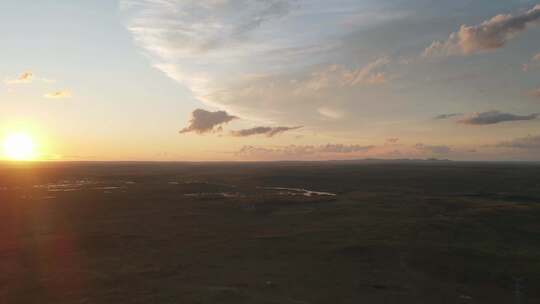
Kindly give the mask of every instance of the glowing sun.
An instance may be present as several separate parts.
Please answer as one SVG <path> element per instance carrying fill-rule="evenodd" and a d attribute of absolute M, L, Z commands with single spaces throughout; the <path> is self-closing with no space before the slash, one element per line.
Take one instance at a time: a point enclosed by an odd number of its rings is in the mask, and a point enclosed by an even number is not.
<path fill-rule="evenodd" d="M 29 136 L 25 134 L 11 134 L 6 137 L 3 144 L 4 148 L 4 152 L 6 157 L 12 160 L 21 161 L 27 161 L 35 159 L 35 145 L 33 139 Z"/>

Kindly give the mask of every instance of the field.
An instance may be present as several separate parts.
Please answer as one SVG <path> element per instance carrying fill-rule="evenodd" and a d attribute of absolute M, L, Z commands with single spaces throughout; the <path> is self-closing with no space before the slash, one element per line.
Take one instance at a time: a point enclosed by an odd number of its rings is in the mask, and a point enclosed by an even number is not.
<path fill-rule="evenodd" d="M 468 163 L 437 161 L 412 161 L 400 162 L 361 161 L 357 162 L 209 163 L 70 163 L 0 164 L 0 303 L 281 303 L 401 303 L 540 303 L 540 165 L 531 163 Z"/>

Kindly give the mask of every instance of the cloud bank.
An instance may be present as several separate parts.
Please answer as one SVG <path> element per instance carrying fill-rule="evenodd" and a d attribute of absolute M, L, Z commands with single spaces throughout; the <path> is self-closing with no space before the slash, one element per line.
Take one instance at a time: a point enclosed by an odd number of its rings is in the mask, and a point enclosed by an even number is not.
<path fill-rule="evenodd" d="M 443 145 L 428 145 L 421 143 L 415 144 L 415 148 L 420 151 L 425 152 L 429 154 L 437 154 L 444 155 L 449 153 L 452 151 L 451 147 Z"/>
<path fill-rule="evenodd" d="M 509 141 L 502 142 L 497 144 L 496 147 L 507 148 L 523 149 L 528 150 L 540 150 L 540 135 L 536 135 L 538 136 L 529 136 L 521 138 L 514 139 Z"/>
<path fill-rule="evenodd" d="M 341 154 L 355 154 L 367 152 L 375 148 L 375 146 L 352 145 L 336 144 L 327 144 L 325 145 L 293 145 L 274 147 L 245 146 L 235 153 L 236 156 L 249 157 L 263 158 L 267 157 L 272 158 L 279 157 L 277 158 L 288 159 L 301 158 L 307 156 L 317 156 Z"/>
<path fill-rule="evenodd" d="M 224 111 L 219 111 L 213 112 L 201 109 L 197 109 L 193 111 L 191 119 L 188 126 L 180 131 L 181 134 L 193 132 L 199 134 L 203 134 L 222 130 L 222 125 L 226 124 L 238 118 L 238 117 L 230 115 Z"/>
<path fill-rule="evenodd" d="M 535 7 L 521 14 L 516 15 L 504 14 L 498 15 L 475 26 L 462 25 L 458 31 L 451 34 L 445 42 L 437 41 L 433 42 L 429 47 L 425 49 L 423 55 L 427 57 L 435 56 L 468 55 L 486 52 L 494 50 L 503 47 L 520 33 L 526 30 L 529 25 L 538 24 L 540 19 L 540 5 L 536 5 Z"/>
<path fill-rule="evenodd" d="M 458 121 L 463 124 L 474 125 L 490 125 L 502 123 L 506 122 L 523 121 L 533 120 L 539 117 L 540 113 L 536 113 L 528 115 L 518 115 L 509 113 L 505 113 L 497 111 L 487 111 L 489 112 L 476 113 L 469 115 L 465 118 Z"/>
<path fill-rule="evenodd" d="M 263 146 L 244 146 L 233 154 L 242 159 L 290 160 L 301 159 L 321 160 L 340 159 L 352 159 L 375 158 L 391 159 L 400 158 L 420 158 L 449 157 L 462 154 L 476 152 L 473 150 L 462 151 L 446 145 L 432 145 L 420 143 L 413 145 L 401 145 L 396 143 L 390 144 L 387 143 L 381 146 L 369 145 L 344 144 L 307 145 Z"/>

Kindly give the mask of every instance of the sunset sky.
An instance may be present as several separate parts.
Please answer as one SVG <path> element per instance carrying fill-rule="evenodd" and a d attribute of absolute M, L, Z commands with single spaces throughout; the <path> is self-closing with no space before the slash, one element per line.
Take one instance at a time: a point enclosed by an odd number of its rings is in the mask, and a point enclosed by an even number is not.
<path fill-rule="evenodd" d="M 461 0 L 445 1 L 423 0 L 112 0 L 75 1 L 3 0 L 0 9 L 1 26 L 0 97 L 0 139 L 13 138 L 13 134 L 24 134 L 32 140 L 37 160 L 140 160 L 163 161 L 241 160 L 310 160 L 378 158 L 439 158 L 459 160 L 540 160 L 540 2 L 523 0 Z M 12 159 L 5 150 L 0 158 Z"/>

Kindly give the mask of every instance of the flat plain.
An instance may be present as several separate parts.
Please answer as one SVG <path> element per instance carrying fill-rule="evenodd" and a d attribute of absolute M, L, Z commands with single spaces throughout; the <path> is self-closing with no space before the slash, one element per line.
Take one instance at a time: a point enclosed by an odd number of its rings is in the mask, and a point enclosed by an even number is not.
<path fill-rule="evenodd" d="M 360 161 L 352 162 L 202 163 L 40 163 L 0 165 L 0 303 L 281 303 L 402 303 L 540 303 L 540 165 L 532 163 L 488 163 L 433 161 Z"/>

